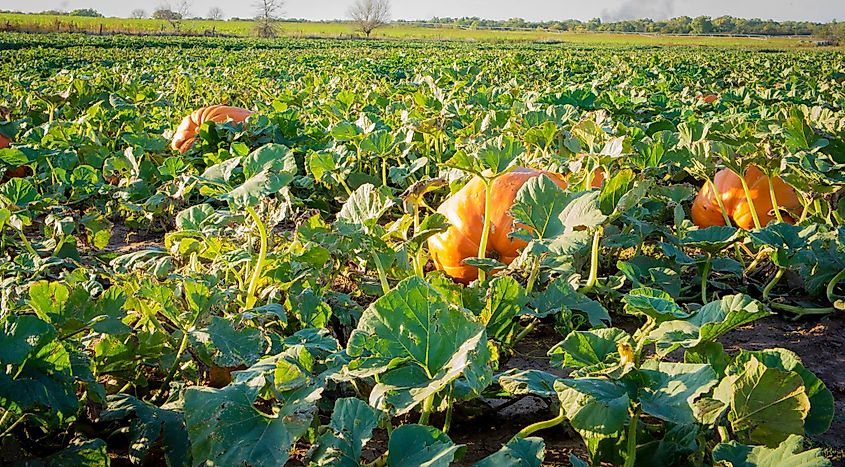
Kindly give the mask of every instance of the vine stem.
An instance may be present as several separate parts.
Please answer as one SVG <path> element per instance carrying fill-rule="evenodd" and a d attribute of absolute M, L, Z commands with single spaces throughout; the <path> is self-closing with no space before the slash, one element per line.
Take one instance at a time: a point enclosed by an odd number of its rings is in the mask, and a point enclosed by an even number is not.
<path fill-rule="evenodd" d="M 709 274 L 711 269 L 712 261 L 712 257 L 708 252 L 704 265 L 702 269 L 701 286 L 701 294 L 702 304 L 707 304 L 707 282 Z"/>
<path fill-rule="evenodd" d="M 527 335 L 536 328 L 536 326 L 539 322 L 539 320 L 535 318 L 532 322 L 527 325 L 510 343 L 510 347 L 513 347 L 519 342 Z"/>
<path fill-rule="evenodd" d="M 722 443 L 730 441 L 730 437 L 727 428 L 723 426 L 717 426 L 717 431 L 720 437 Z"/>
<path fill-rule="evenodd" d="M 565 421 L 565 415 L 564 408 L 561 406 L 559 410 L 559 414 L 555 418 L 548 420 L 535 423 L 526 427 L 516 434 L 513 438 L 525 438 L 538 431 L 544 430 L 559 425 Z"/>
<path fill-rule="evenodd" d="M 773 308 L 789 312 L 798 315 L 796 319 L 806 315 L 824 315 L 834 313 L 838 310 L 832 307 L 820 308 L 806 308 L 774 302 L 770 302 L 769 306 Z"/>
<path fill-rule="evenodd" d="M 752 196 L 751 197 L 750 189 L 746 180 L 744 176 L 740 175 L 739 177 L 748 203 L 749 208 L 751 212 L 754 223 L 756 229 L 760 229 L 761 225 Z"/>
<path fill-rule="evenodd" d="M 379 256 L 377 252 L 371 250 L 371 254 L 375 264 L 379 278 L 380 283 L 384 294 L 387 294 L 390 290 L 390 286 L 386 276 L 386 272 Z"/>
<path fill-rule="evenodd" d="M 171 368 L 162 383 L 162 386 L 155 398 L 154 402 L 159 402 L 163 401 L 163 394 L 165 394 L 167 387 L 174 377 L 178 369 L 182 354 L 186 351 L 189 340 L 189 335 L 187 330 L 182 330 L 183 334 L 179 347 L 175 356 L 175 360 Z"/>
<path fill-rule="evenodd" d="M 447 396 L 447 408 L 442 432 L 448 434 L 451 427 L 452 420 L 453 414 L 453 409 L 454 401 L 452 395 L 454 386 L 453 382 L 450 386 L 449 394 Z"/>
<path fill-rule="evenodd" d="M 778 222 L 784 222 L 783 218 L 780 212 L 780 207 L 777 198 L 772 177 L 768 177 L 768 183 L 770 196 L 775 215 Z"/>
<path fill-rule="evenodd" d="M 493 187 L 495 179 L 484 179 L 485 187 L 484 222 L 477 258 L 485 260 L 491 225 L 491 217 L 489 214 L 491 210 Z M 486 274 L 484 270 L 479 268 L 479 278 L 482 282 L 486 279 Z"/>
<path fill-rule="evenodd" d="M 526 288 L 526 294 L 530 294 L 532 292 L 540 273 L 540 259 L 537 255 L 534 259 L 532 266 L 531 272 L 530 272 Z"/>
<path fill-rule="evenodd" d="M 781 267 L 778 270 L 775 275 L 772 279 L 765 287 L 763 291 L 763 299 L 767 301 L 769 297 L 770 292 L 776 285 L 780 280 L 785 273 L 786 269 Z"/>
<path fill-rule="evenodd" d="M 845 268 L 836 275 L 833 278 L 828 284 L 826 290 L 826 295 L 829 301 L 832 303 L 836 301 L 835 299 L 834 290 L 838 283 L 845 279 Z"/>
<path fill-rule="evenodd" d="M 721 197 L 721 194 L 716 187 L 714 182 L 712 178 L 706 176 L 706 180 L 713 193 L 722 214 L 726 226 L 731 226 L 732 224 L 729 215 Z"/>
<path fill-rule="evenodd" d="M 588 293 L 594 288 L 597 282 L 598 276 L 599 257 L 600 243 L 603 232 L 602 226 L 599 226 L 594 233 L 591 249 L 591 257 L 590 272 L 587 283 L 580 291 L 582 293 Z"/>
<path fill-rule="evenodd" d="M 424 400 L 423 405 L 422 411 L 419 422 L 420 425 L 427 425 L 429 422 L 430 415 L 432 411 L 434 402 L 434 398 L 435 394 L 431 394 Z"/>
<path fill-rule="evenodd" d="M 256 265 L 248 289 L 245 304 L 247 309 L 254 308 L 256 301 L 255 295 L 262 272 L 267 253 L 268 239 L 266 228 L 255 211 L 252 207 L 247 207 L 246 211 L 256 224 L 258 228 L 260 239 L 259 254 Z"/>
<path fill-rule="evenodd" d="M 636 433 L 637 433 L 639 414 L 639 408 L 636 408 L 631 415 L 631 419 L 626 436 L 627 449 L 626 450 L 626 457 L 624 467 L 634 467 L 636 459 L 637 439 Z"/>
<path fill-rule="evenodd" d="M 23 413 L 19 418 L 0 434 L 0 438 L 4 438 L 6 436 L 18 425 L 25 420 L 25 418 L 30 414 L 26 413 Z M 5 419 L 6 414 L 11 413 L 7 410 L 3 418 Z"/>

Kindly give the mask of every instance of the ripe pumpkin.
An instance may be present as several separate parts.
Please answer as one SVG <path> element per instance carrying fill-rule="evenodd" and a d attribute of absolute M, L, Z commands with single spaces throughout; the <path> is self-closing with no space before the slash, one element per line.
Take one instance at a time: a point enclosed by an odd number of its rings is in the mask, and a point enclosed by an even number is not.
<path fill-rule="evenodd" d="M 467 284 L 478 278 L 478 268 L 462 264 L 463 259 L 477 257 L 484 224 L 485 194 L 485 185 L 481 178 L 476 177 L 449 198 L 438 208 L 438 212 L 446 217 L 451 225 L 446 231 L 430 237 L 428 241 L 429 251 L 436 268 L 443 271 L 458 282 Z M 493 182 L 487 257 L 494 258 L 505 264 L 509 264 L 518 256 L 521 249 L 526 246 L 526 242 L 518 239 L 512 239 L 508 236 L 514 228 L 515 221 L 509 212 L 519 190 L 530 179 L 544 174 L 548 176 L 559 186 L 565 189 L 568 185 L 556 174 L 528 168 L 517 168 L 499 177 Z M 600 186 L 604 178 L 603 173 L 596 173 L 592 186 Z"/>
<path fill-rule="evenodd" d="M 15 178 L 23 178 L 28 176 L 32 174 L 30 167 L 23 165 L 25 166 L 14 167 L 8 168 L 3 175 L 2 181 L 4 181 Z M 11 140 L 3 134 L 0 134 L 0 149 L 10 148 L 11 144 Z"/>
<path fill-rule="evenodd" d="M 195 140 L 198 128 L 205 122 L 210 121 L 221 123 L 231 120 L 238 123 L 244 122 L 253 112 L 242 108 L 218 105 L 200 108 L 184 118 L 174 134 L 172 142 L 172 148 L 182 153 L 187 152 L 193 144 Z"/>
<path fill-rule="evenodd" d="M 716 174 L 713 181 L 725 207 L 728 216 L 736 226 L 746 230 L 755 228 L 752 213 L 739 177 L 729 169 L 723 169 Z M 777 219 L 773 212 L 773 206 L 769 190 L 769 179 L 757 166 L 751 166 L 746 170 L 745 177 L 761 226 L 765 226 Z M 701 228 L 725 225 L 725 221 L 713 191 L 708 183 L 705 183 L 696 197 L 692 207 L 692 218 L 694 223 Z M 795 190 L 779 177 L 773 177 L 772 182 L 779 206 L 791 210 L 800 208 L 801 204 Z M 790 216 L 783 216 L 785 222 L 794 222 Z"/>
<path fill-rule="evenodd" d="M 698 99 L 708 104 L 711 104 L 719 100 L 719 95 L 715 94 L 701 94 L 703 95 L 698 95 L 697 98 Z"/>

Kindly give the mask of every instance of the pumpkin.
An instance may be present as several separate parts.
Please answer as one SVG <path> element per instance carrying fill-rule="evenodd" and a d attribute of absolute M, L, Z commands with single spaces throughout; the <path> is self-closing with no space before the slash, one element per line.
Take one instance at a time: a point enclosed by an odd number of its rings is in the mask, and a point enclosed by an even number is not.
<path fill-rule="evenodd" d="M 719 96 L 716 94 L 704 94 L 702 95 L 698 95 L 697 98 L 698 99 L 708 104 L 711 104 L 719 100 Z"/>
<path fill-rule="evenodd" d="M 428 241 L 429 251 L 436 268 L 443 271 L 458 282 L 467 284 L 479 277 L 477 267 L 461 264 L 464 259 L 477 257 L 484 224 L 485 206 L 485 184 L 481 178 L 475 177 L 460 190 L 451 196 L 438 208 L 438 212 L 446 217 L 451 225 L 446 231 L 430 237 Z M 487 257 L 493 258 L 505 264 L 509 264 L 518 256 L 520 251 L 527 244 L 523 240 L 509 238 L 510 233 L 514 230 L 515 221 L 509 212 L 519 190 L 530 179 L 544 174 L 548 176 L 559 186 L 564 189 L 568 186 L 557 174 L 526 168 L 517 168 L 499 177 L 493 182 Z M 592 186 L 600 186 L 604 178 L 603 173 L 596 173 Z"/>
<path fill-rule="evenodd" d="M 736 226 L 746 230 L 755 228 L 752 214 L 740 178 L 729 169 L 723 169 L 716 174 L 713 181 L 725 207 L 728 216 Z M 757 166 L 751 166 L 746 170 L 745 177 L 756 212 L 762 227 L 777 219 L 773 212 L 773 205 L 769 190 L 769 179 Z M 692 218 L 694 223 L 701 228 L 725 225 L 725 221 L 713 191 L 708 183 L 705 183 L 696 197 L 692 207 Z M 800 208 L 801 204 L 796 191 L 779 177 L 773 177 L 772 182 L 778 204 L 789 211 Z M 784 215 L 784 221 L 792 223 L 794 219 Z"/>
<path fill-rule="evenodd" d="M 200 108 L 184 118 L 174 134 L 171 147 L 181 153 L 187 152 L 193 144 L 195 140 L 198 128 L 205 122 L 210 121 L 221 123 L 231 120 L 238 123 L 244 122 L 253 112 L 242 108 L 218 105 Z"/>
<path fill-rule="evenodd" d="M 32 174 L 32 170 L 27 166 L 20 166 L 16 167 L 8 168 L 3 175 L 2 180 L 4 181 L 15 178 L 23 178 L 28 176 Z M 10 148 L 11 144 L 11 139 L 0 133 L 0 149 Z"/>

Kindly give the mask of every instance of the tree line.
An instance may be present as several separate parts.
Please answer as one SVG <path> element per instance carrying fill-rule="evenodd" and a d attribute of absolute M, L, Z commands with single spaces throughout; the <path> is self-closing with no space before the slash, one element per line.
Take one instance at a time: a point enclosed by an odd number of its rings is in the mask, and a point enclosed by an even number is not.
<path fill-rule="evenodd" d="M 600 18 L 583 21 L 575 19 L 543 21 L 539 22 L 516 18 L 505 20 L 493 20 L 476 17 L 435 17 L 429 20 L 398 20 L 394 22 L 410 25 L 453 27 L 471 29 L 539 29 L 553 31 L 636 33 L 673 34 L 710 34 L 788 36 L 812 36 L 833 41 L 845 41 L 845 24 L 835 20 L 828 23 L 804 21 L 780 21 L 724 16 L 715 17 L 705 16 L 692 17 L 681 16 L 665 20 L 639 19 L 605 22 Z M 356 0 L 348 11 L 347 16 L 357 29 L 369 36 L 372 30 L 387 24 L 390 19 L 390 0 Z M 275 36 L 275 23 L 284 21 L 283 12 L 284 0 L 254 0 L 255 17 L 247 19 L 258 21 L 257 34 L 263 37 Z M 131 11 L 131 18 L 141 18 L 149 17 L 170 21 L 178 32 L 180 20 L 191 18 L 190 12 L 191 0 L 178 0 L 173 8 L 168 4 L 162 4 L 149 14 L 144 10 L 138 9 Z M 39 14 L 70 16 L 103 17 L 101 13 L 91 7 L 67 12 L 52 10 L 44 11 Z M 226 16 L 220 7 L 212 7 L 204 18 L 222 21 Z M 236 21 L 242 18 L 229 18 Z"/>
<path fill-rule="evenodd" d="M 750 19 L 727 16 L 714 17 L 704 16 L 693 17 L 682 16 L 664 20 L 640 19 L 604 22 L 599 18 L 583 21 L 574 19 L 537 22 L 516 18 L 505 20 L 490 20 L 477 17 L 464 17 L 460 18 L 436 17 L 427 21 L 403 21 L 408 24 L 437 25 L 466 28 L 537 29 L 557 31 L 623 32 L 638 33 L 681 34 L 725 34 L 748 35 L 809 35 L 824 36 L 832 32 L 842 34 L 844 23 L 822 23 L 806 21 L 778 21 L 755 18 Z"/>

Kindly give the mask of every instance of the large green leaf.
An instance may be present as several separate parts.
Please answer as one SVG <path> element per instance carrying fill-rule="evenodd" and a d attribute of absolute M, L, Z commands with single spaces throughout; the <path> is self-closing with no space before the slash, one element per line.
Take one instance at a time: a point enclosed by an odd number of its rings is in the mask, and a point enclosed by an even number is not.
<path fill-rule="evenodd" d="M 239 382 L 220 389 L 191 387 L 186 390 L 184 406 L 186 423 L 191 443 L 191 451 L 194 464 L 235 465 L 245 464 L 256 466 L 283 466 L 289 458 L 289 452 L 295 441 L 286 424 L 284 418 L 278 415 L 269 415 L 257 409 L 254 405 L 259 389 Z"/>
<path fill-rule="evenodd" d="M 621 342 L 631 347 L 635 346 L 633 340 L 628 333 L 621 329 L 615 328 L 606 328 L 587 331 L 573 331 L 561 342 L 549 350 L 548 354 L 551 358 L 551 365 L 558 367 L 574 367 L 578 368 L 587 367 L 596 369 L 600 366 L 605 367 L 618 363 L 620 359 L 617 347 Z"/>
<path fill-rule="evenodd" d="M 732 226 L 712 226 L 707 228 L 688 232 L 686 236 L 679 240 L 680 244 L 690 248 L 699 248 L 711 254 L 715 254 L 736 242 L 742 236 L 742 231 Z"/>
<path fill-rule="evenodd" d="M 501 343 L 509 343 L 516 327 L 515 318 L 522 310 L 527 301 L 524 289 L 516 280 L 508 276 L 502 276 L 492 280 L 488 290 L 486 304 L 480 315 L 481 321 L 485 324 L 488 337 Z"/>
<path fill-rule="evenodd" d="M 623 299 L 625 306 L 625 311 L 630 314 L 646 316 L 652 319 L 658 324 L 667 321 L 687 318 L 692 314 L 684 310 L 674 301 L 668 293 L 654 289 L 645 287 L 631 290 Z"/>
<path fill-rule="evenodd" d="M 713 450 L 712 456 L 714 463 L 736 467 L 829 467 L 832 463 L 824 457 L 821 449 L 814 449 L 803 452 L 803 437 L 796 435 L 791 435 L 774 449 L 763 446 L 750 446 L 731 441 L 717 445 Z"/>
<path fill-rule="evenodd" d="M 555 382 L 563 378 L 540 370 L 521 370 L 514 368 L 497 375 L 496 380 L 503 390 L 512 395 L 520 395 L 531 394 L 550 399 L 556 397 Z"/>
<path fill-rule="evenodd" d="M 463 448 L 462 445 L 455 446 L 447 435 L 432 427 L 412 424 L 406 424 L 393 430 L 388 445 L 387 467 L 448 467 Z"/>
<path fill-rule="evenodd" d="M 353 398 L 342 398 L 335 402 L 328 430 L 317 439 L 315 446 L 308 456 L 319 466 L 333 466 L 354 467 L 358 466 L 362 450 L 372 436 L 372 432 L 379 425 L 380 413 L 361 400 Z"/>
<path fill-rule="evenodd" d="M 707 342 L 715 342 L 719 337 L 732 330 L 765 317 L 772 315 L 761 303 L 743 294 L 725 296 L 720 300 L 709 303 L 693 313 L 689 318 L 662 322 L 649 336 L 656 344 L 659 349 L 670 348 L 675 345 L 680 345 L 686 348 L 694 347 Z"/>
<path fill-rule="evenodd" d="M 558 380 L 555 385 L 561 405 L 567 418 L 574 429 L 590 443 L 598 439 L 619 435 L 624 429 L 630 417 L 629 412 L 630 399 L 627 387 L 622 382 L 601 378 L 577 378 Z"/>
<path fill-rule="evenodd" d="M 540 467 L 545 457 L 545 444 L 542 438 L 536 437 L 523 438 L 519 437 L 515 437 L 495 453 L 474 464 L 474 467 Z"/>
<path fill-rule="evenodd" d="M 592 326 L 603 326 L 611 324 L 611 318 L 606 308 L 596 301 L 579 292 L 563 277 L 559 277 L 550 283 L 547 288 L 532 300 L 531 307 L 535 310 L 532 314 L 538 317 L 546 317 L 560 312 L 564 309 L 584 313 Z"/>
<path fill-rule="evenodd" d="M 808 434 L 817 435 L 824 433 L 830 428 L 834 415 L 834 399 L 832 394 L 821 379 L 804 367 L 799 357 L 792 351 L 785 349 L 769 349 L 760 351 L 741 351 L 734 362 L 738 369 L 742 367 L 753 357 L 757 359 L 768 367 L 796 373 L 801 376 L 811 407 L 805 421 L 805 430 Z"/>
<path fill-rule="evenodd" d="M 386 190 L 377 188 L 371 184 L 364 184 L 354 191 L 346 202 L 337 216 L 336 225 L 341 233 L 348 234 L 360 231 L 368 232 L 375 224 L 395 203 Z"/>
<path fill-rule="evenodd" d="M 516 221 L 530 228 L 530 235 L 518 235 L 522 238 L 529 239 L 533 238 L 542 239 L 551 238 L 564 233 L 566 227 L 560 218 L 564 208 L 573 199 L 573 194 L 565 192 L 546 175 L 530 178 L 519 190 L 510 211 Z"/>
<path fill-rule="evenodd" d="M 729 419 L 734 432 L 744 441 L 773 447 L 784 441 L 792 434 L 802 435 L 804 431 L 804 422 L 810 409 L 810 402 L 805 391 L 803 381 L 799 374 L 769 367 L 753 356 L 745 364 L 741 373 L 726 377 L 714 392 L 714 397 L 730 406 Z"/>
<path fill-rule="evenodd" d="M 646 413 L 666 421 L 681 425 L 689 425 L 696 422 L 693 409 L 693 403 L 700 396 L 708 392 L 717 382 L 715 371 L 707 364 L 698 364 L 658 362 L 652 360 L 645 364 L 640 371 L 647 381 L 641 390 L 639 398 L 643 409 Z"/>
<path fill-rule="evenodd" d="M 184 420 L 184 415 L 179 412 L 158 407 L 125 394 L 119 394 L 109 397 L 107 409 L 100 414 L 100 421 L 105 422 L 121 420 L 131 418 L 128 430 L 128 435 L 130 440 L 129 457 L 132 462 L 139 465 L 152 461 L 152 456 L 147 457 L 155 446 L 160 444 L 163 448 L 169 467 L 190 466 L 190 444 Z"/>
<path fill-rule="evenodd" d="M 3 331 L 0 335 L 0 363 L 2 367 L 0 374 L 0 407 L 13 413 L 32 412 L 44 417 L 48 423 L 58 423 L 76 414 L 79 407 L 69 353 L 56 339 L 57 334 L 54 327 L 32 315 L 9 315 L 2 320 Z"/>
<path fill-rule="evenodd" d="M 449 303 L 439 291 L 419 277 L 411 277 L 401 282 L 391 291 L 370 305 L 363 314 L 356 329 L 350 337 L 346 352 L 354 359 L 347 368 L 351 374 L 361 377 L 371 374 L 375 368 L 384 371 L 370 397 L 372 405 L 399 414 L 406 413 L 428 396 L 437 392 L 459 377 L 463 377 L 471 390 L 478 393 L 491 382 L 492 376 L 485 326 L 475 320 L 463 310 Z M 406 362 L 395 368 L 390 362 Z"/>

